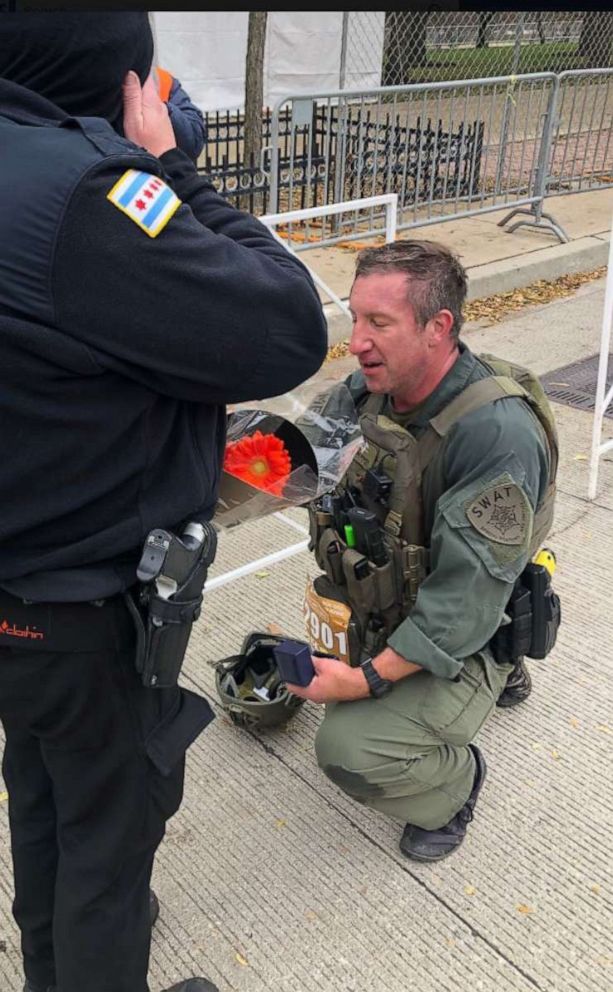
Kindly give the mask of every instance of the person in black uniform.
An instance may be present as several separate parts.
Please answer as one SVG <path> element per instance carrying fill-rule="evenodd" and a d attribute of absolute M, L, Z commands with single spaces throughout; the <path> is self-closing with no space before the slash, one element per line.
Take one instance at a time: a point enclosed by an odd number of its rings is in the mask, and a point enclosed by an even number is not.
<path fill-rule="evenodd" d="M 0 716 L 6 734 L 3 773 L 8 793 L 15 890 L 14 914 L 21 932 L 26 992 L 146 992 L 150 937 L 149 886 L 154 854 L 182 797 L 184 751 L 213 716 L 205 699 L 179 688 L 145 689 L 135 669 L 135 633 L 125 598 L 134 587 L 144 539 L 154 526 L 180 533 L 186 521 L 209 521 L 214 511 L 225 436 L 225 404 L 284 393 L 316 371 L 325 356 L 326 334 L 321 307 L 309 274 L 257 220 L 227 205 L 176 144 L 166 108 L 152 86 L 141 88 L 150 73 L 153 45 L 145 13 L 7 14 L 0 23 L 0 334 L 0 430 L 3 443 L 0 482 Z M 206 979 L 190 978 L 173 985 L 173 992 L 209 992 L 216 987 Z"/>

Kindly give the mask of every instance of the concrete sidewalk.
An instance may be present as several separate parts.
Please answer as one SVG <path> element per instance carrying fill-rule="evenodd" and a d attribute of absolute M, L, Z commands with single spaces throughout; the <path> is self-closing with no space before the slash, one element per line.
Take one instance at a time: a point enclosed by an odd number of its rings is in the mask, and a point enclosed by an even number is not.
<path fill-rule="evenodd" d="M 203 613 L 191 642 L 183 683 L 210 697 L 219 717 L 189 750 L 185 805 L 171 822 L 156 865 L 154 882 L 162 907 L 153 942 L 151 988 L 155 992 L 188 975 L 206 974 L 227 992 L 613 992 L 613 902 L 611 812 L 613 804 L 613 712 L 611 576 L 613 549 L 613 463 L 603 461 L 596 502 L 586 500 L 591 414 L 556 405 L 561 441 L 560 491 L 551 543 L 559 558 L 556 586 L 562 597 L 564 618 L 555 652 L 544 662 L 532 662 L 534 690 L 529 700 L 512 712 L 497 711 L 478 737 L 489 765 L 489 776 L 464 846 L 447 861 L 431 866 L 415 865 L 400 856 L 398 826 L 348 800 L 318 771 L 311 747 L 322 709 L 307 703 L 285 729 L 258 735 L 236 729 L 224 716 L 215 699 L 213 662 L 236 652 L 245 633 L 276 622 L 290 635 L 303 636 L 301 605 L 306 576 L 315 569 L 306 552 L 207 594 Z M 583 286 L 575 296 L 526 310 L 489 329 L 467 328 L 468 345 L 528 364 L 540 373 L 597 352 L 604 291 L 603 280 Z M 301 539 L 301 534 L 272 516 L 222 535 L 215 576 Z M 19 937 L 10 914 L 12 891 L 6 801 L 0 801 L 0 990 L 20 992 L 22 985 Z M 352 361 L 345 359 L 325 364 L 315 384 L 343 377 Z M 299 528 L 306 523 L 304 510 L 287 514 Z"/>
<path fill-rule="evenodd" d="M 469 300 L 476 299 L 527 285 L 541 279 L 552 280 L 564 274 L 592 270 L 606 264 L 613 212 L 613 192 L 610 188 L 591 192 L 547 198 L 545 208 L 565 230 L 570 239 L 569 243 L 561 245 L 552 233 L 524 227 L 511 234 L 497 224 L 509 213 L 508 209 L 447 222 L 438 223 L 399 233 L 399 239 L 414 238 L 440 241 L 458 253 L 469 274 Z M 355 269 L 356 251 L 351 248 L 328 247 L 300 252 L 299 256 L 344 301 L 348 297 Z M 328 322 L 330 344 L 334 344 L 350 334 L 350 321 L 321 293 Z M 384 239 L 377 239 L 359 244 L 380 244 Z"/>

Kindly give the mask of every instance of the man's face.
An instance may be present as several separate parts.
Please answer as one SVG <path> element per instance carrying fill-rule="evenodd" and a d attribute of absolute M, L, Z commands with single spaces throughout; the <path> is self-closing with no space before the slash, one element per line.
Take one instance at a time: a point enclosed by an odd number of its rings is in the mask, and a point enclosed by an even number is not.
<path fill-rule="evenodd" d="M 356 278 L 352 288 L 349 303 L 353 318 L 353 329 L 349 347 L 350 352 L 358 358 L 369 390 L 375 393 L 387 393 L 409 405 L 413 405 L 411 397 L 428 377 L 436 354 L 428 323 L 424 328 L 417 323 L 410 301 L 410 281 L 404 273 L 403 272 L 374 273 Z"/>

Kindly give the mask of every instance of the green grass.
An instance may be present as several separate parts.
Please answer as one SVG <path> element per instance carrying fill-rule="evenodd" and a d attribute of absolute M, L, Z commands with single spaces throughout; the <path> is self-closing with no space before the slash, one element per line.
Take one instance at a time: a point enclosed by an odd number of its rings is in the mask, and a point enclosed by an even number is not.
<path fill-rule="evenodd" d="M 447 50 L 430 49 L 427 53 L 427 65 L 409 69 L 405 82 L 432 82 L 509 75 L 513 69 L 514 46 L 511 44 L 480 49 L 472 48 L 458 48 Z M 576 54 L 577 48 L 576 43 L 560 42 L 541 44 L 522 45 L 517 73 L 559 72 L 569 69 L 586 68 L 587 59 Z"/>

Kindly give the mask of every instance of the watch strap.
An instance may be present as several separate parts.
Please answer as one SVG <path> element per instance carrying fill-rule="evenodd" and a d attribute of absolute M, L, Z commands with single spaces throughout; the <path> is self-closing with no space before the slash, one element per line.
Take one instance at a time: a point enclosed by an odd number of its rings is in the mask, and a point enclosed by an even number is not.
<path fill-rule="evenodd" d="M 390 691 L 393 686 L 393 681 L 382 678 L 373 666 L 371 657 L 361 662 L 360 666 L 366 678 L 371 696 L 378 698 L 382 697 Z"/>

